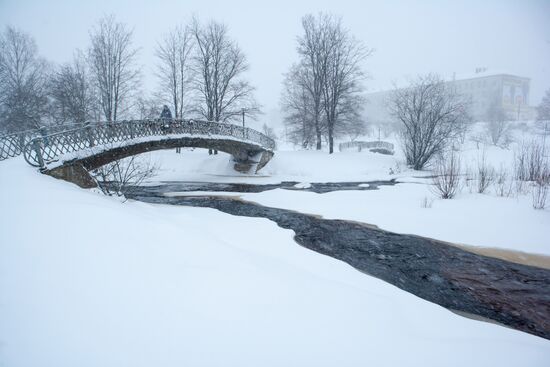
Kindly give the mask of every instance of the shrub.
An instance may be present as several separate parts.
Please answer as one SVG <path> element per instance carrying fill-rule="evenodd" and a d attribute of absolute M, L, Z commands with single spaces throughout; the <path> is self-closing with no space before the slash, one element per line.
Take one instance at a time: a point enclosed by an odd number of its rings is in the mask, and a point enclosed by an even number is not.
<path fill-rule="evenodd" d="M 549 188 L 550 184 L 541 180 L 536 181 L 531 192 L 532 194 L 532 204 L 534 209 L 545 209 L 548 195 Z"/>
<path fill-rule="evenodd" d="M 496 172 L 495 179 L 495 191 L 498 196 L 503 197 L 511 197 L 513 190 L 513 180 L 509 176 L 508 170 L 501 165 L 501 166 L 498 172 Z"/>
<path fill-rule="evenodd" d="M 487 164 L 486 155 L 484 151 L 481 159 L 478 159 L 477 166 L 477 193 L 484 193 L 490 185 L 491 185 L 495 178 L 495 171 L 493 167 Z"/>
<path fill-rule="evenodd" d="M 461 182 L 460 175 L 460 160 L 457 154 L 453 150 L 445 156 L 441 157 L 436 163 L 432 180 L 433 185 L 433 189 L 438 196 L 443 199 L 453 199 L 458 191 L 459 191 Z"/>

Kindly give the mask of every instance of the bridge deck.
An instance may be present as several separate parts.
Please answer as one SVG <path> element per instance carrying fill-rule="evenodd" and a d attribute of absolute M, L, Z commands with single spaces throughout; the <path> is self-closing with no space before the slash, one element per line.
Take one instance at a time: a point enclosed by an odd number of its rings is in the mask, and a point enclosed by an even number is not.
<path fill-rule="evenodd" d="M 275 146 L 274 141 L 258 131 L 227 123 L 221 123 L 193 120 L 141 120 L 137 121 L 125 121 L 114 123 L 99 123 L 80 125 L 67 130 L 46 134 L 40 134 L 36 132 L 15 134 L 8 136 L 3 140 L 4 144 L 0 143 L 0 147 L 5 146 L 6 156 L 13 156 L 23 153 L 27 162 L 34 166 L 44 168 L 52 164 L 57 164 L 61 161 L 98 153 L 100 151 L 147 141 L 165 140 L 189 137 L 207 139 L 212 142 L 219 140 L 230 140 L 250 146 L 256 147 L 257 151 L 272 151 Z"/>

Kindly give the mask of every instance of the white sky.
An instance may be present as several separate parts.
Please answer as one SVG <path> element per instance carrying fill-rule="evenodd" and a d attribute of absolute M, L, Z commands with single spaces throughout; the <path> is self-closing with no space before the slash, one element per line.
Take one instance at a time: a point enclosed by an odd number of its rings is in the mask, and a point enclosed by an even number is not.
<path fill-rule="evenodd" d="M 464 1 L 413 1 L 283 0 L 275 1 L 159 0 L 155 1 L 133 0 L 100 0 L 80 1 L 58 0 L 0 0 L 0 26 L 13 25 L 31 34 L 36 40 L 41 54 L 54 62 L 69 61 L 75 49 L 87 47 L 90 27 L 104 14 L 115 14 L 117 19 L 134 27 L 135 45 L 140 47 L 140 59 L 147 89 L 156 88 L 154 51 L 157 39 L 171 27 L 196 15 L 203 20 L 212 19 L 224 22 L 229 26 L 231 36 L 236 39 L 246 54 L 251 67 L 249 74 L 250 79 L 257 88 L 257 98 L 267 112 L 278 107 L 282 75 L 296 59 L 296 36 L 301 32 L 300 19 L 306 13 L 326 11 L 343 16 L 344 23 L 355 35 L 377 51 L 365 63 L 365 69 L 373 76 L 366 84 L 369 91 L 390 88 L 393 82 L 420 73 L 435 72 L 449 78 L 454 73 L 470 73 L 477 67 L 487 67 L 491 70 L 507 71 L 531 78 L 531 104 L 539 103 L 545 89 L 550 88 L 550 1 L 506 0 Z"/>

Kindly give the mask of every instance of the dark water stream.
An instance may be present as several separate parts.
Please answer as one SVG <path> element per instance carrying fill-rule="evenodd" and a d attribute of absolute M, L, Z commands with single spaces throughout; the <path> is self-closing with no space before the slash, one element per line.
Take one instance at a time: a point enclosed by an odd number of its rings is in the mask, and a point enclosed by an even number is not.
<path fill-rule="evenodd" d="M 492 320 L 512 328 L 550 339 L 550 270 L 510 262 L 469 252 L 441 241 L 410 235 L 397 234 L 356 222 L 341 220 L 332 220 L 288 210 L 269 207 L 228 197 L 204 196 L 163 196 L 167 192 L 204 191 L 260 192 L 270 185 L 248 185 L 234 184 L 170 183 L 165 185 L 135 188 L 127 196 L 133 199 L 151 203 L 213 208 L 232 215 L 267 218 L 275 222 L 281 227 L 295 231 L 295 241 L 306 248 L 343 261 L 363 272 L 379 278 L 404 290 L 454 311 Z M 358 188 L 358 183 L 314 184 L 307 191 L 324 192 L 337 190 L 338 185 Z M 358 189 L 373 189 L 383 184 L 393 185 L 394 181 L 376 183 Z M 293 187 L 295 183 L 289 183 L 289 189 Z"/>
<path fill-rule="evenodd" d="M 398 183 L 395 179 L 386 181 L 350 182 L 344 182 L 312 183 L 302 184 L 296 181 L 284 181 L 280 183 L 272 184 L 265 184 L 225 183 L 199 182 L 163 182 L 161 185 L 149 187 L 158 192 L 189 192 L 193 191 L 222 192 L 249 193 L 258 193 L 270 190 L 279 189 L 298 191 L 305 191 L 319 193 L 326 193 L 334 191 L 365 190 L 375 190 L 382 186 L 394 185 Z"/>

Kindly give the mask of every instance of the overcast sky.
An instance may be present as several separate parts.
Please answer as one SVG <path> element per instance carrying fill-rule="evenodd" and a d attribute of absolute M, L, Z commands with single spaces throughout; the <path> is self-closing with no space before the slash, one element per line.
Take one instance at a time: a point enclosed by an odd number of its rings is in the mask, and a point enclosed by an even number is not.
<path fill-rule="evenodd" d="M 278 108 L 282 75 L 296 59 L 296 37 L 301 31 L 300 19 L 304 14 L 325 11 L 342 16 L 345 25 L 368 46 L 375 49 L 375 53 L 365 63 L 364 67 L 372 76 L 366 84 L 367 90 L 374 91 L 391 87 L 392 83 L 420 73 L 435 72 L 449 78 L 454 74 L 472 73 L 476 67 L 486 67 L 490 70 L 507 71 L 531 78 L 531 104 L 539 103 L 545 89 L 550 88 L 550 0 L 532 1 L 523 0 L 511 1 L 500 0 L 488 1 L 401 1 L 291 0 L 265 1 L 161 0 L 154 1 L 134 0 L 104 0 L 82 1 L 56 0 L 0 0 L 0 26 L 13 25 L 31 34 L 36 40 L 41 54 L 53 62 L 69 62 L 75 49 L 87 47 L 90 27 L 103 15 L 114 14 L 118 19 L 134 28 L 134 42 L 140 49 L 140 59 L 147 89 L 156 87 L 154 49 L 159 36 L 178 23 L 188 21 L 193 14 L 204 20 L 213 19 L 227 23 L 231 36 L 237 41 L 247 55 L 250 65 L 249 78 L 257 88 L 257 98 L 267 111 Z"/>

